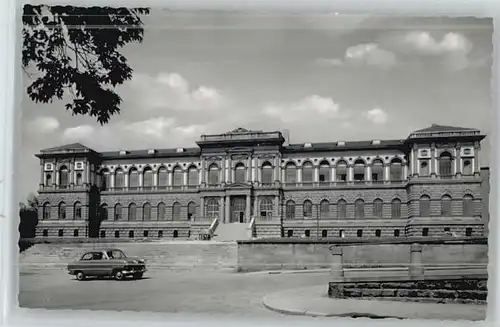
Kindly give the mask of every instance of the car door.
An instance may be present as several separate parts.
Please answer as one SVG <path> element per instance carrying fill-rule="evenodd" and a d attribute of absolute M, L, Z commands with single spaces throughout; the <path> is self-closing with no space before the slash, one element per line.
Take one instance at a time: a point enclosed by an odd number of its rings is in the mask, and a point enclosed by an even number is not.
<path fill-rule="evenodd" d="M 98 251 L 92 253 L 92 275 L 99 276 L 106 275 L 106 267 L 105 267 L 107 263 L 102 252 Z"/>

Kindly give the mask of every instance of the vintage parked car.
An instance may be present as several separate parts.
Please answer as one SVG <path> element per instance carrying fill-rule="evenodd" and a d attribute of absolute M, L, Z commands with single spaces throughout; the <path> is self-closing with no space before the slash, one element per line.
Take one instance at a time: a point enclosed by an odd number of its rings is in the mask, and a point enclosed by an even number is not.
<path fill-rule="evenodd" d="M 132 257 L 127 257 L 124 252 L 118 249 L 107 249 L 103 250 L 94 250 L 84 253 L 80 259 L 74 262 L 68 264 L 67 268 L 70 275 L 75 275 L 77 280 L 83 280 L 87 277 L 93 276 L 98 277 L 112 277 L 118 280 L 122 280 L 127 277 L 132 277 L 135 279 L 140 279 L 146 271 L 146 262 L 144 259 Z"/>

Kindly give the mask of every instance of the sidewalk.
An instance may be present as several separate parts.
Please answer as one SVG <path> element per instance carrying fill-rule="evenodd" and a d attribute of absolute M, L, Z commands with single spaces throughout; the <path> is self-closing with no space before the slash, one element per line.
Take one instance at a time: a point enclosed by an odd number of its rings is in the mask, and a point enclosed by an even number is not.
<path fill-rule="evenodd" d="M 314 287 L 304 288 L 299 288 L 282 292 L 267 295 L 263 298 L 262 303 L 267 309 L 284 314 L 293 315 L 318 316 L 329 317 L 353 317 L 415 319 L 460 320 L 471 320 L 475 321 L 484 320 L 486 316 L 486 305 L 450 304 L 387 301 L 383 301 L 348 299 L 334 299 L 327 297 L 327 285 Z"/>

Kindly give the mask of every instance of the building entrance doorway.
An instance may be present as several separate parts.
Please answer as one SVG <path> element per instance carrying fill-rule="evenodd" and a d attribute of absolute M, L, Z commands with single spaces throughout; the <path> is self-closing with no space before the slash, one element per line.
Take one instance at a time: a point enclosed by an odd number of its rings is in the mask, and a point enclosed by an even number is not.
<path fill-rule="evenodd" d="M 232 197 L 231 200 L 231 211 L 229 221 L 231 223 L 244 223 L 245 221 L 246 204 L 246 200 L 245 197 Z"/>

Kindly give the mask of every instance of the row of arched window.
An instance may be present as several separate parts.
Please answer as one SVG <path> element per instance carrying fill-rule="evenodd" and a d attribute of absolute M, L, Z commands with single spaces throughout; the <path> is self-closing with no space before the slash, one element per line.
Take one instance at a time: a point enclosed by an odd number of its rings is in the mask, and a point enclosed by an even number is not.
<path fill-rule="evenodd" d="M 61 202 L 58 204 L 57 211 L 57 216 L 59 220 L 65 220 L 67 217 L 67 210 L 68 208 L 65 202 Z M 73 211 L 73 218 L 74 220 L 78 220 L 82 219 L 82 204 L 78 201 L 74 203 L 72 207 Z M 51 206 L 49 202 L 45 202 L 43 205 L 42 210 L 42 219 L 46 220 L 51 219 Z"/>
<path fill-rule="evenodd" d="M 156 206 L 156 220 L 169 220 L 178 221 L 185 220 L 190 221 L 195 219 L 197 208 L 196 202 L 190 201 L 187 206 L 187 211 L 183 217 L 182 206 L 179 202 L 174 202 L 170 208 L 171 212 L 169 217 L 167 217 L 167 207 L 165 203 L 161 202 Z M 146 221 L 153 220 L 153 206 L 149 203 L 144 203 L 142 206 L 142 216 L 138 216 L 138 207 L 135 203 L 131 203 L 126 207 L 119 203 L 114 205 L 114 216 L 110 218 L 116 221 L 125 220 L 125 213 L 126 215 L 126 220 L 131 221 L 141 220 Z M 102 204 L 99 209 L 99 212 L 101 220 L 109 220 L 109 210 L 107 204 Z"/>
<path fill-rule="evenodd" d="M 302 209 L 302 214 L 297 217 L 297 207 L 300 207 L 292 200 L 286 201 L 285 214 L 286 219 L 311 219 L 316 218 L 313 214 L 313 208 L 316 206 L 309 200 L 305 200 L 300 206 Z M 319 209 L 317 213 L 317 218 L 324 219 L 329 218 L 332 204 L 327 200 L 322 200 L 319 205 Z M 354 203 L 354 219 L 363 219 L 365 216 L 365 201 L 362 199 L 357 199 Z M 347 201 L 341 199 L 336 202 L 337 219 L 348 219 L 347 208 Z M 401 199 L 393 199 L 391 202 L 391 218 L 401 218 Z M 384 202 L 380 199 L 375 199 L 373 202 L 373 216 L 376 218 L 383 218 L 383 208 Z"/>
<path fill-rule="evenodd" d="M 437 173 L 441 176 L 452 176 L 454 172 L 453 166 L 454 164 L 454 160 L 451 154 L 447 151 L 443 151 L 440 155 L 438 159 L 438 164 Z M 462 175 L 473 175 L 473 165 L 471 159 L 464 159 L 462 166 Z M 419 175 L 424 176 L 429 176 L 430 172 L 429 161 L 427 160 L 420 160 Z"/>
<path fill-rule="evenodd" d="M 466 194 L 462 199 L 462 210 L 463 216 L 470 217 L 474 216 L 475 212 L 475 205 L 474 198 L 471 194 Z M 452 200 L 451 196 L 447 195 L 443 195 L 440 200 L 440 215 L 443 216 L 448 217 L 453 215 L 452 204 Z M 422 195 L 419 199 L 419 215 L 422 217 L 426 217 L 431 216 L 431 198 L 427 195 Z"/>
<path fill-rule="evenodd" d="M 59 184 L 58 184 L 60 188 L 65 188 L 69 186 L 70 184 L 70 172 L 67 166 L 64 165 L 59 168 L 58 173 L 59 171 Z M 48 186 L 53 185 L 56 181 L 52 178 L 54 178 L 52 174 L 53 173 L 46 173 L 45 175 L 45 179 L 44 184 Z M 83 185 L 83 178 L 82 173 L 78 172 L 75 176 L 74 185 L 79 186 Z"/>
<path fill-rule="evenodd" d="M 332 173 L 330 163 L 326 161 L 320 162 L 318 170 L 318 180 L 315 179 L 315 170 L 313 165 L 309 160 L 300 166 L 300 182 L 305 183 L 320 182 L 327 182 L 332 181 Z M 141 187 L 146 188 L 152 188 L 155 184 L 155 175 L 153 170 L 149 167 L 144 168 L 142 175 L 142 185 L 140 185 L 140 173 L 137 168 L 133 167 L 128 172 L 128 188 L 132 189 Z M 197 167 L 193 165 L 187 169 L 187 181 L 184 181 L 184 171 L 178 166 L 173 169 L 171 186 L 182 186 L 187 184 L 187 186 L 195 186 L 199 185 L 199 171 Z M 260 182 L 264 184 L 269 184 L 280 179 L 279 176 L 275 176 L 275 171 L 272 164 L 266 160 L 261 167 L 261 175 Z M 405 179 L 402 160 L 398 158 L 394 158 L 390 163 L 389 180 L 399 181 Z M 361 159 L 354 161 L 353 170 L 353 175 L 354 181 L 362 181 L 367 180 L 366 162 Z M 295 163 L 290 162 L 285 167 L 284 182 L 289 183 L 295 183 L 299 182 L 299 169 Z M 379 159 L 374 159 L 371 165 L 371 180 L 376 181 L 380 181 L 384 180 L 384 166 L 383 161 Z M 216 163 L 212 163 L 208 168 L 208 174 L 207 183 L 210 185 L 218 185 L 221 181 L 221 169 Z M 343 160 L 339 160 L 336 165 L 335 181 L 348 181 L 348 166 L 347 162 Z M 242 163 L 237 163 L 234 168 L 234 182 L 243 182 L 247 180 L 247 167 Z M 157 172 L 157 187 L 165 187 L 169 185 L 169 174 L 166 167 L 160 167 Z M 114 188 L 119 189 L 125 187 L 125 170 L 119 168 L 114 171 Z M 106 169 L 102 171 L 103 181 L 103 187 L 108 189 L 111 185 L 111 173 Z"/>

